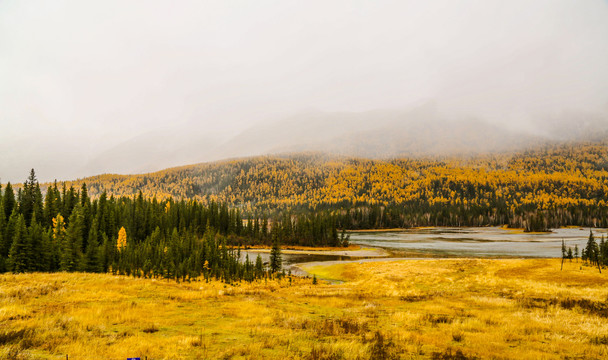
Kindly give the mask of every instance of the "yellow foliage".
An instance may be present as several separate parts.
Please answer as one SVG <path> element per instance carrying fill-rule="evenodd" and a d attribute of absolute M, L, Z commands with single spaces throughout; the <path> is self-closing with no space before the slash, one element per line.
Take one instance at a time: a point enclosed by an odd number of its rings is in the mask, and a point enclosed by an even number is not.
<path fill-rule="evenodd" d="M 127 246 L 127 235 L 126 231 L 124 227 L 120 227 L 122 228 L 119 230 L 117 241 L 117 248 L 119 251 L 123 249 Z"/>
<path fill-rule="evenodd" d="M 52 233 L 53 239 L 57 241 L 61 240 L 64 236 L 66 231 L 65 226 L 65 222 L 63 216 L 59 214 L 58 213 L 56 217 L 52 219 L 53 226 L 52 229 Z"/>
<path fill-rule="evenodd" d="M 100 175 L 71 183 L 78 187 L 85 181 L 91 195 L 98 196 L 104 189 L 109 193 L 120 196 L 137 194 L 141 190 L 145 196 L 162 199 L 183 198 L 199 200 L 204 203 L 222 201 L 250 212 L 257 209 L 331 206 L 369 204 L 385 205 L 430 204 L 459 206 L 466 210 L 495 208 L 512 209 L 514 217 L 521 208 L 552 211 L 587 207 L 595 209 L 607 206 L 604 198 L 608 191 L 608 145 L 604 143 L 583 143 L 541 147 L 531 152 L 482 156 L 472 159 L 411 159 L 371 160 L 340 157 L 328 157 L 317 154 L 296 154 L 289 157 L 267 156 L 209 163 L 173 168 L 150 174 L 134 175 Z M 164 209 L 171 208 L 168 202 Z"/>

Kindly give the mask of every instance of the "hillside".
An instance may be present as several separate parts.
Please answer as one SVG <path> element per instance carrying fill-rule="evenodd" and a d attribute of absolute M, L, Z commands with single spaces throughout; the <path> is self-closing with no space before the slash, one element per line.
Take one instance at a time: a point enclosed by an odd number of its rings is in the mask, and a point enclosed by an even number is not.
<path fill-rule="evenodd" d="M 548 226 L 567 225 L 571 224 L 597 226 L 605 223 L 607 210 L 605 197 L 608 192 L 608 144 L 598 143 L 570 143 L 549 145 L 526 151 L 465 158 L 409 158 L 386 160 L 375 160 L 308 153 L 238 159 L 180 167 L 143 175 L 103 175 L 82 179 L 72 183 L 75 187 L 86 181 L 90 194 L 94 196 L 104 191 L 116 195 L 133 195 L 141 191 L 144 196 L 162 198 L 166 197 L 221 201 L 239 207 L 244 211 L 311 208 L 316 209 L 343 209 L 348 210 L 379 205 L 397 209 L 395 226 L 431 224 L 436 225 L 464 225 L 510 224 L 525 227 L 525 223 L 538 220 Z M 390 226 L 385 220 L 380 222 L 369 226 Z M 533 219 L 539 211 L 541 219 Z"/>

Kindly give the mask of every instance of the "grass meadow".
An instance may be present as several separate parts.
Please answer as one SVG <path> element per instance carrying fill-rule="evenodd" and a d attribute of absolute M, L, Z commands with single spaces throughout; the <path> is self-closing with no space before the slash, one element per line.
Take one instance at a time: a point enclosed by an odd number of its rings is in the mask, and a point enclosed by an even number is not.
<path fill-rule="evenodd" d="M 0 359 L 78 359 L 124 359 L 131 357 L 154 359 L 527 359 L 608 359 L 608 275 L 576 262 L 566 263 L 562 272 L 558 259 L 493 260 L 477 259 L 433 259 L 340 264 L 310 266 L 306 270 L 330 281 L 313 285 L 311 279 L 297 278 L 228 285 L 218 282 L 177 282 L 97 274 L 72 273 L 0 275 Z"/>

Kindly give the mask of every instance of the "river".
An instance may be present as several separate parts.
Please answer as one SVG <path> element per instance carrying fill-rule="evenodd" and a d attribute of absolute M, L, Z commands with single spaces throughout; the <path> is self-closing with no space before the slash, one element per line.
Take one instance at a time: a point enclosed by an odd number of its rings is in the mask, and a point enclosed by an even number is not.
<path fill-rule="evenodd" d="M 394 231 L 350 232 L 350 242 L 365 248 L 373 248 L 378 250 L 378 254 L 360 256 L 369 252 L 364 250 L 354 251 L 346 251 L 329 255 L 321 251 L 300 252 L 284 251 L 282 255 L 284 268 L 298 274 L 303 274 L 297 264 L 345 261 L 375 261 L 391 258 L 450 257 L 483 257 L 487 258 L 524 257 L 561 257 L 561 245 L 563 239 L 567 247 L 578 245 L 579 253 L 586 245 L 589 235 L 589 228 L 559 228 L 546 233 L 527 233 L 517 230 L 494 227 L 463 227 L 459 228 L 443 227 L 419 228 Z M 255 262 L 258 253 L 265 264 L 269 264 L 269 250 L 248 250 L 241 253 L 242 259 L 249 255 L 250 260 Z M 593 232 L 597 241 L 603 236 L 608 235 L 608 229 L 593 228 Z"/>
<path fill-rule="evenodd" d="M 589 228 L 564 228 L 556 229 L 546 233 L 526 233 L 516 230 L 497 227 L 467 227 L 457 228 L 440 227 L 436 228 L 425 228 L 409 229 L 401 231 L 373 232 L 365 232 L 351 233 L 351 243 L 363 246 L 377 247 L 402 251 L 419 253 L 436 256 L 507 257 L 561 257 L 561 244 L 563 239 L 567 247 L 574 248 L 577 244 L 580 252 L 585 246 L 589 236 Z M 592 229 L 597 241 L 602 235 L 606 236 L 608 229 Z"/>

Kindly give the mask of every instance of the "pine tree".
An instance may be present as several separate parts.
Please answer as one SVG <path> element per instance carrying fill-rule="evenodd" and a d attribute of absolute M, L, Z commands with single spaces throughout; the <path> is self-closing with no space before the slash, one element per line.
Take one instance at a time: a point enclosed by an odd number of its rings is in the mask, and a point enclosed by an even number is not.
<path fill-rule="evenodd" d="M 10 183 L 11 182 L 8 182 L 3 196 L 3 202 L 5 217 L 6 218 L 8 219 L 11 215 L 13 211 L 16 207 L 16 202 L 14 192 Z"/>
<path fill-rule="evenodd" d="M 256 277 L 262 277 L 264 272 L 264 267 L 262 259 L 260 254 L 258 254 L 256 258 L 255 267 L 255 268 Z"/>
<path fill-rule="evenodd" d="M 85 271 L 90 272 L 100 272 L 101 270 L 100 254 L 98 234 L 98 229 L 97 217 L 93 223 L 89 232 L 88 237 L 87 245 L 85 255 L 85 262 L 84 266 Z"/>
<path fill-rule="evenodd" d="M 564 239 L 562 239 L 561 250 L 562 255 L 561 260 L 561 266 L 560 270 L 563 270 L 563 264 L 565 259 L 567 255 L 567 252 L 565 244 Z"/>
<path fill-rule="evenodd" d="M 594 237 L 592 231 L 590 231 L 589 237 L 585 249 L 585 256 L 586 260 L 587 260 L 593 264 L 595 260 L 596 256 L 596 251 L 597 245 L 594 239 Z"/>
<path fill-rule="evenodd" d="M 44 222 L 44 226 L 52 226 L 53 222 L 53 218 L 58 214 L 60 210 L 61 200 L 59 191 L 57 188 L 57 184 L 55 180 L 54 186 L 48 186 L 47 192 L 45 196 L 43 212 Z"/>
<path fill-rule="evenodd" d="M 602 236 L 602 239 L 599 250 L 600 256 L 600 260 L 602 265 L 608 266 L 608 241 L 604 240 L 604 236 Z"/>
<path fill-rule="evenodd" d="M 28 266 L 32 263 L 31 254 L 31 250 L 24 218 L 23 215 L 19 215 L 15 228 L 12 245 L 10 249 L 8 262 L 9 264 L 9 270 L 16 273 L 26 272 L 30 270 Z"/>
<path fill-rule="evenodd" d="M 58 267 L 57 264 L 57 257 L 56 251 L 57 251 L 53 245 L 52 236 L 50 230 L 48 231 L 43 231 L 41 239 L 40 252 L 41 255 L 37 262 L 39 271 L 48 272 L 56 271 Z"/>
<path fill-rule="evenodd" d="M 16 208 L 14 208 L 8 219 L 4 232 L 4 237 L 2 238 L 3 242 L 0 245 L 0 257 L 8 257 L 9 251 L 13 241 L 13 239 L 19 216 L 19 214 Z"/>
<path fill-rule="evenodd" d="M 4 246 L 5 242 L 4 236 L 5 236 L 6 221 L 4 213 L 4 209 L 2 205 L 1 196 L 1 184 L 0 186 L 0 249 Z M 0 252 L 0 273 L 2 273 L 6 271 L 6 260 L 1 251 Z"/>
<path fill-rule="evenodd" d="M 38 213 L 38 217 L 42 217 L 43 210 L 42 203 L 42 196 L 35 172 L 32 168 L 28 179 L 24 182 L 23 189 L 20 193 L 21 194 L 19 204 L 20 211 L 24 216 L 27 226 L 30 226 L 34 213 Z"/>
<path fill-rule="evenodd" d="M 83 219 L 82 210 L 79 204 L 73 210 L 68 222 L 68 225 L 63 243 L 61 254 L 61 270 L 71 272 L 80 270 L 80 266 L 82 262 L 83 225 Z"/>
<path fill-rule="evenodd" d="M 35 211 L 32 218 L 32 223 L 28 230 L 28 239 L 30 243 L 30 262 L 28 265 L 28 271 L 44 271 L 44 255 L 46 255 L 42 253 L 42 246 L 44 230 L 40 224 L 37 220 L 37 214 Z"/>
<path fill-rule="evenodd" d="M 279 242 L 278 237 L 275 236 L 274 239 L 273 244 L 270 255 L 270 270 L 274 273 L 278 272 L 281 270 L 282 266 L 282 258 L 280 246 Z"/>

